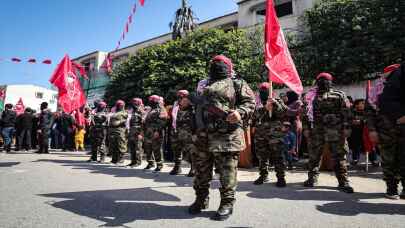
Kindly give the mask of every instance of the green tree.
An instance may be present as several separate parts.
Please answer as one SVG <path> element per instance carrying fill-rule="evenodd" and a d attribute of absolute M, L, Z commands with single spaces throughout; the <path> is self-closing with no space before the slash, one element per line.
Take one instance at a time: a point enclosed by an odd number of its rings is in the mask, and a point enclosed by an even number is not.
<path fill-rule="evenodd" d="M 311 79 L 321 71 L 328 71 L 334 74 L 337 83 L 349 83 L 365 79 L 366 75 L 380 71 L 387 65 L 405 60 L 405 2 L 396 0 L 320 0 L 314 7 L 306 12 L 302 19 L 307 32 L 291 40 L 290 45 L 298 69 L 307 84 L 312 84 Z"/>

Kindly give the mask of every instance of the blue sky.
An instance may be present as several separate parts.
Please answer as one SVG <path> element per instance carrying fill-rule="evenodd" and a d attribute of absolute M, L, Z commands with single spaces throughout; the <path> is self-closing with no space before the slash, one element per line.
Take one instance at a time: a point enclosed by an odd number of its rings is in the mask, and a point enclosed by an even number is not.
<path fill-rule="evenodd" d="M 0 11 L 0 60 L 0 85 L 9 84 L 35 84 L 50 87 L 48 80 L 57 64 L 66 52 L 73 58 L 96 50 L 105 51 L 110 51 L 114 49 L 121 35 L 132 5 L 136 0 L 2 0 Z M 122 47 L 169 32 L 168 24 L 173 19 L 175 10 L 181 5 L 181 0 L 147 0 L 144 8 L 139 7 L 134 17 L 130 30 L 121 46 Z M 234 0 L 189 0 L 200 22 L 229 13 L 236 11 L 237 6 Z M 18 57 L 23 59 L 34 58 L 38 60 L 49 58 L 53 60 L 53 65 L 20 63 L 13 63 L 8 60 L 14 57 Z"/>

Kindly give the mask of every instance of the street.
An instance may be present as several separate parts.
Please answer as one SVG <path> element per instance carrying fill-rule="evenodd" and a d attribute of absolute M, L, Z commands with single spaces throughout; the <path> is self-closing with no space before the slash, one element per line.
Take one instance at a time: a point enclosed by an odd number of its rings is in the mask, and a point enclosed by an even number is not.
<path fill-rule="evenodd" d="M 306 189 L 301 186 L 306 177 L 305 171 L 294 171 L 287 174 L 288 187 L 283 189 L 275 188 L 273 173 L 271 183 L 256 187 L 252 182 L 257 176 L 256 169 L 241 170 L 238 175 L 239 183 L 236 206 L 233 215 L 228 221 L 222 222 L 211 221 L 209 217 L 213 215 L 219 204 L 218 180 L 213 181 L 209 210 L 193 217 L 187 213 L 187 208 L 193 201 L 192 179 L 184 176 L 170 176 L 167 172 L 171 169 L 171 164 L 166 165 L 162 173 L 158 174 L 138 168 L 133 169 L 107 164 L 86 163 L 88 156 L 82 152 L 53 152 L 48 155 L 39 155 L 26 152 L 8 154 L 0 153 L 0 223 L 2 228 L 15 227 L 196 227 L 355 227 L 378 227 L 403 228 L 405 223 L 405 200 L 393 201 L 384 198 L 385 185 L 381 178 L 380 169 L 367 175 L 362 171 L 351 171 L 351 180 L 357 193 L 349 195 L 335 191 L 336 181 L 332 173 L 323 173 L 320 178 L 320 186 L 314 189 Z M 183 169 L 185 174 L 189 169 Z"/>

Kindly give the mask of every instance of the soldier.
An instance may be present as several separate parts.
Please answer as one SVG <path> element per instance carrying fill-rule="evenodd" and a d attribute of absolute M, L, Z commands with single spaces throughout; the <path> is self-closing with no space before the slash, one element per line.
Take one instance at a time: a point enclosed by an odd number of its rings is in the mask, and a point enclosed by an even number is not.
<path fill-rule="evenodd" d="M 145 168 L 145 171 L 154 167 L 154 162 L 158 163 L 157 164 L 155 171 L 158 172 L 163 168 L 163 153 L 162 149 L 163 137 L 163 130 L 166 124 L 168 116 L 162 102 L 162 98 L 156 95 L 149 96 L 149 102 L 151 109 L 146 116 L 145 120 L 144 129 L 144 150 L 146 154 L 147 158 L 148 164 Z"/>
<path fill-rule="evenodd" d="M 105 160 L 105 148 L 107 121 L 107 113 L 105 109 L 106 109 L 107 104 L 102 101 L 98 101 L 97 104 L 96 108 L 95 113 L 91 115 L 90 124 L 91 125 L 90 132 L 91 137 L 92 141 L 91 150 L 91 157 L 89 161 L 89 162 L 93 162 L 97 161 L 97 157 L 99 153 L 100 157 L 99 163 L 103 163 Z"/>
<path fill-rule="evenodd" d="M 387 187 L 386 198 L 397 200 L 398 198 L 405 199 L 405 92 L 405 66 L 396 64 L 388 67 L 384 71 L 386 78 L 383 91 L 378 97 L 377 110 L 377 114 L 367 122 L 370 133 L 370 138 L 373 142 L 377 142 L 380 149 L 382 161 L 383 174 Z M 398 185 L 400 181 L 402 184 L 403 190 L 400 197 L 398 191 Z"/>
<path fill-rule="evenodd" d="M 134 98 L 131 103 L 132 105 L 132 111 L 129 123 L 129 128 L 128 143 L 131 156 L 131 163 L 127 166 L 132 167 L 136 167 L 140 166 L 142 162 L 143 148 L 142 149 L 143 143 L 143 121 L 145 113 L 144 110 L 143 102 L 141 98 Z"/>
<path fill-rule="evenodd" d="M 115 107 L 115 112 L 111 113 L 109 121 L 109 149 L 112 155 L 112 159 L 111 161 L 113 164 L 122 163 L 124 154 L 127 150 L 126 131 L 126 124 L 128 116 L 127 112 L 125 110 L 125 102 L 121 100 L 117 100 Z"/>
<path fill-rule="evenodd" d="M 221 185 L 220 189 L 221 197 L 221 202 L 218 210 L 212 219 L 215 220 L 227 220 L 233 212 L 233 206 L 235 202 L 235 194 L 237 183 L 237 168 L 240 152 L 246 148 L 243 133 L 243 121 L 247 121 L 254 111 L 255 105 L 255 97 L 252 91 L 248 85 L 244 80 L 231 78 L 233 74 L 233 66 L 231 60 L 224 56 L 220 55 L 213 58 L 210 65 L 209 81 L 202 94 L 202 115 L 197 116 L 202 117 L 205 124 L 203 130 L 199 130 L 198 151 L 194 157 L 196 173 L 194 181 L 194 187 L 196 194 L 196 200 L 189 208 L 189 213 L 194 214 L 200 213 L 202 209 L 208 209 L 208 199 L 210 182 L 212 179 L 213 166 L 215 165 L 219 172 Z"/>
<path fill-rule="evenodd" d="M 329 147 L 330 151 L 335 162 L 335 174 L 339 184 L 338 187 L 340 191 L 348 193 L 353 193 L 354 191 L 349 182 L 347 174 L 347 159 L 348 147 L 346 138 L 348 137 L 347 131 L 350 124 L 350 111 L 347 99 L 344 92 L 332 89 L 332 84 L 333 78 L 331 74 L 327 73 L 322 73 L 317 76 L 316 81 L 317 87 L 312 97 L 308 103 L 308 114 L 310 117 L 312 127 L 310 131 L 311 142 L 309 154 L 309 166 L 308 180 L 304 181 L 304 186 L 309 187 L 313 187 L 318 183 L 320 160 L 326 143 Z M 306 95 L 310 96 L 311 92 Z"/>
<path fill-rule="evenodd" d="M 35 153 L 41 154 L 42 153 L 49 153 L 49 144 L 50 130 L 53 123 L 53 119 L 52 114 L 48 109 L 48 104 L 47 102 L 43 102 L 40 106 L 41 112 L 39 115 L 38 137 L 39 139 L 39 149 L 40 150 Z"/>
<path fill-rule="evenodd" d="M 169 175 L 177 175 L 182 172 L 181 165 L 182 160 L 185 155 L 191 164 L 191 168 L 189 173 L 187 176 L 191 177 L 194 176 L 192 157 L 196 150 L 195 146 L 193 142 L 192 137 L 194 133 L 195 127 L 195 119 L 194 110 L 188 97 L 190 93 L 186 90 L 179 90 L 177 93 L 178 100 L 175 104 L 172 113 L 172 144 L 174 155 L 174 159 L 175 165 Z"/>
<path fill-rule="evenodd" d="M 260 95 L 260 99 L 264 107 L 257 108 L 254 115 L 252 125 L 255 136 L 254 138 L 255 142 L 256 153 L 259 159 L 259 169 L 260 175 L 258 179 L 254 181 L 254 185 L 260 185 L 269 181 L 268 177 L 270 162 L 274 164 L 277 178 L 277 187 L 286 187 L 285 174 L 285 162 L 283 157 L 283 153 L 286 145 L 284 143 L 285 132 L 282 131 L 283 121 L 287 119 L 287 107 L 281 99 L 269 99 L 268 94 L 270 83 L 261 83 L 259 91 Z"/>

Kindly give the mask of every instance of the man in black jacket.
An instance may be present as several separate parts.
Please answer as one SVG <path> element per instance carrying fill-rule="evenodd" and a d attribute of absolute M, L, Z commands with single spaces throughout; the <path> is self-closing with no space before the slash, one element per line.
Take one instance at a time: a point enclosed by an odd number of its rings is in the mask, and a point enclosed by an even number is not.
<path fill-rule="evenodd" d="M 40 150 L 35 153 L 41 154 L 42 153 L 48 153 L 49 147 L 49 143 L 50 131 L 53 121 L 52 114 L 48 109 L 48 103 L 44 101 L 41 105 L 41 112 L 39 116 L 39 124 L 38 128 L 39 138 L 39 149 Z"/>
<path fill-rule="evenodd" d="M 386 198 L 395 200 L 400 198 L 405 199 L 405 189 L 399 197 L 398 189 L 398 185 L 401 180 L 403 188 L 405 185 L 405 104 L 405 66 L 393 65 L 386 68 L 384 71 L 387 76 L 383 92 L 378 98 L 378 106 L 377 114 L 367 122 L 370 132 L 370 139 L 375 142 L 379 142 L 378 146 L 379 146 L 381 153 L 383 173 L 387 188 Z"/>
<path fill-rule="evenodd" d="M 25 150 L 27 150 L 27 151 L 31 149 L 31 134 L 33 125 L 33 121 L 34 117 L 31 108 L 27 107 L 29 108 L 26 108 L 24 113 L 17 117 L 17 123 L 20 129 L 19 131 L 18 140 L 18 144 L 16 147 L 16 151 L 21 150 L 24 144 L 25 146 Z"/>
<path fill-rule="evenodd" d="M 15 132 L 16 116 L 16 112 L 12 110 L 13 106 L 12 104 L 5 104 L 5 109 L 2 114 L 1 119 L 1 124 L 2 130 L 1 132 L 3 137 L 4 143 L 4 148 L 6 152 L 10 152 L 11 150 L 11 146 L 13 137 Z"/>

